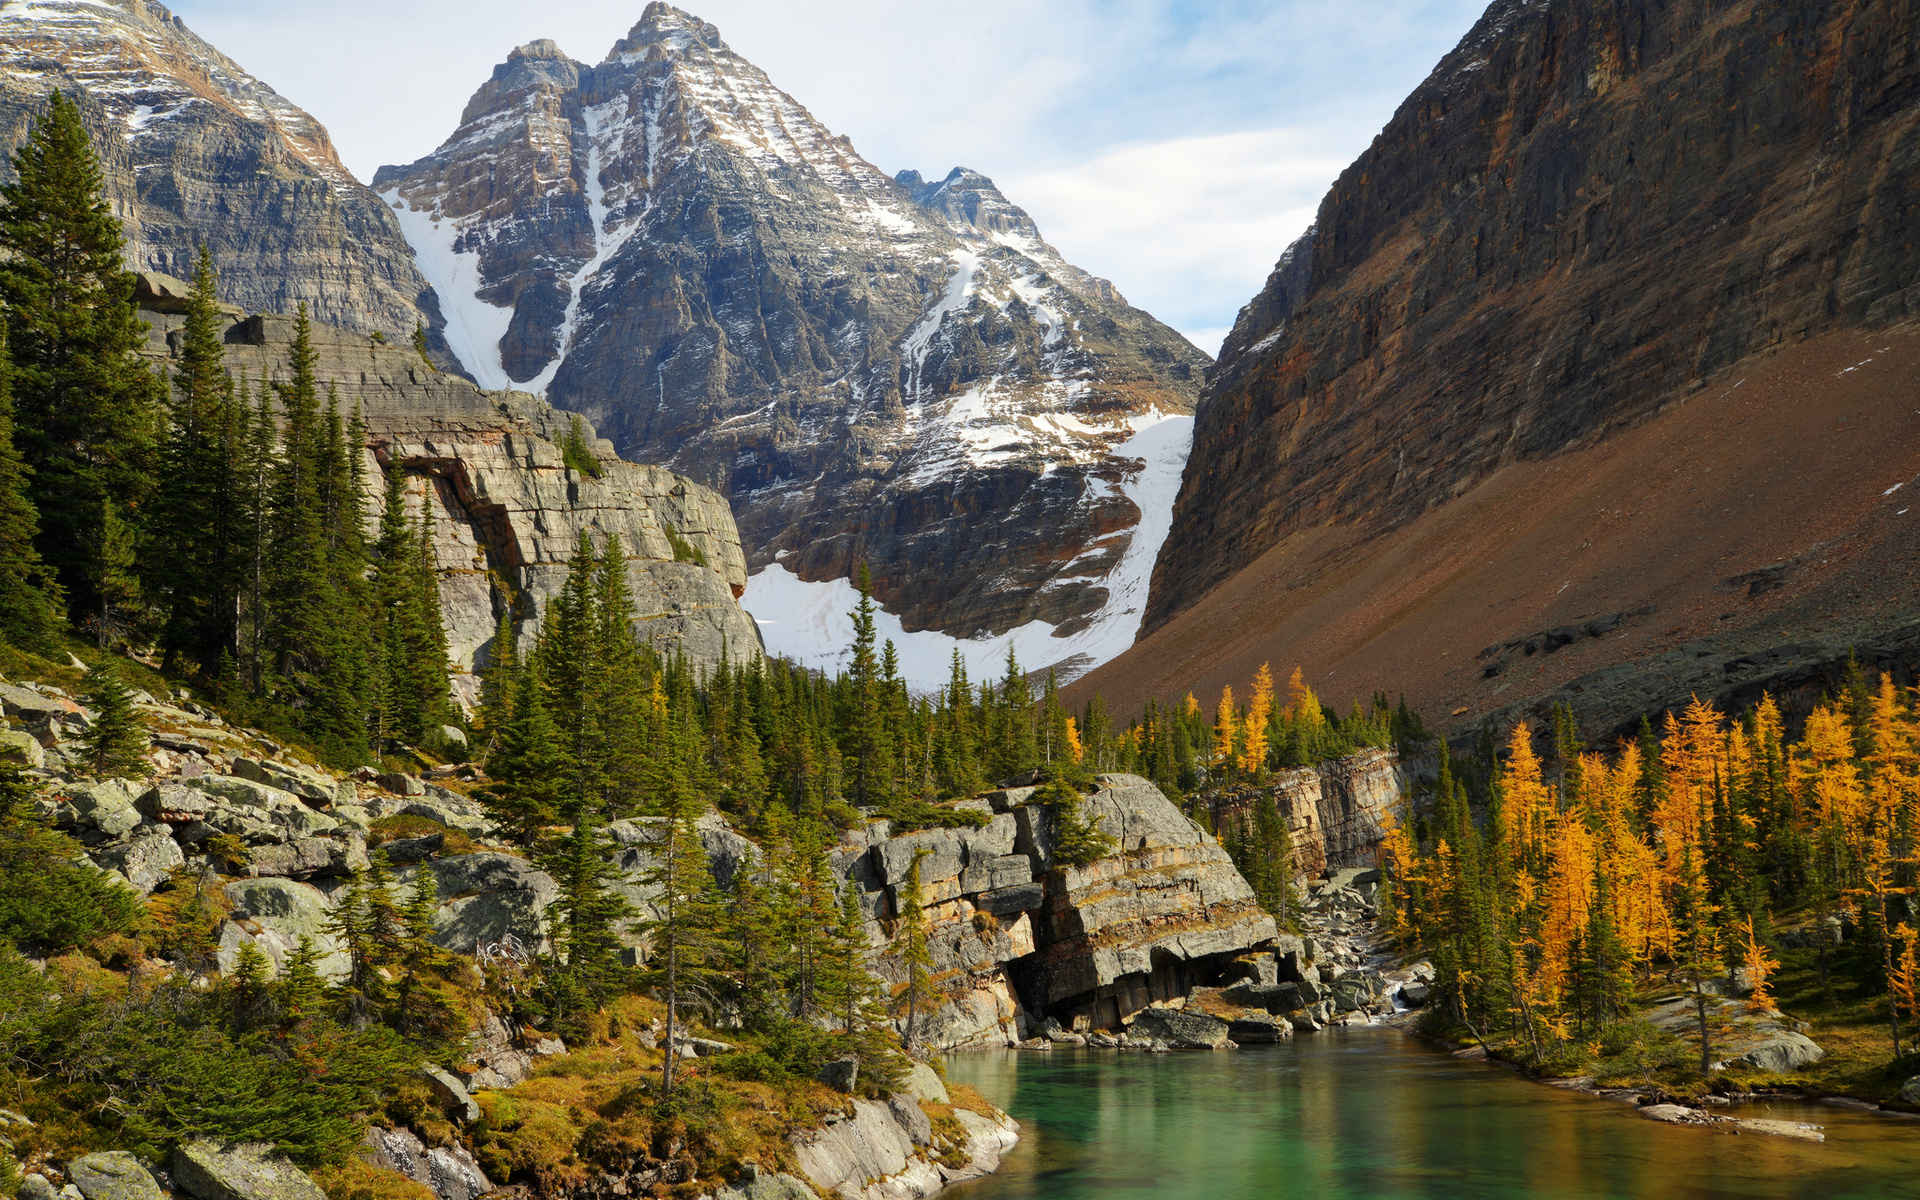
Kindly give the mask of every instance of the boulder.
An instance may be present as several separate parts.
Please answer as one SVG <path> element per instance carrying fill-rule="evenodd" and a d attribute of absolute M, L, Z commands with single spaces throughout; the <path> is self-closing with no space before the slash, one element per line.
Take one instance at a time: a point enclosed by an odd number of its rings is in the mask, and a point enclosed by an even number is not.
<path fill-rule="evenodd" d="M 299 799 L 292 793 L 273 786 L 237 775 L 207 774 L 195 778 L 194 787 L 237 806 L 265 810 L 290 807 L 300 803 Z"/>
<path fill-rule="evenodd" d="M 1409 1008 L 1423 1007 L 1428 1001 L 1430 997 L 1430 988 L 1427 983 L 1416 980 L 1402 985 L 1398 994 L 1401 1002 Z"/>
<path fill-rule="evenodd" d="M 408 883 L 420 870 L 434 872 L 439 903 L 435 918 L 436 940 L 442 947 L 469 954 L 477 945 L 491 944 L 510 934 L 531 950 L 537 950 L 545 943 L 545 911 L 559 895 L 554 880 L 525 859 L 499 852 L 486 852 L 435 860 L 401 871 Z"/>
<path fill-rule="evenodd" d="M 1302 1006 L 1298 985 L 1291 983 L 1266 984 L 1247 982 L 1231 985 L 1221 993 L 1221 998 L 1228 1003 L 1245 1008 L 1258 1008 L 1272 1014 L 1281 1014 L 1293 1011 Z"/>
<path fill-rule="evenodd" d="M 159 785 L 148 790 L 136 801 L 136 807 L 141 814 L 156 821 L 178 825 L 183 825 L 209 818 L 220 805 L 214 797 L 198 789 L 169 783 Z"/>
<path fill-rule="evenodd" d="M 438 1200 L 471 1200 L 495 1189 L 469 1152 L 456 1142 L 451 1148 L 428 1148 L 408 1129 L 369 1128 L 365 1141 L 368 1152 L 366 1156 L 374 1166 L 394 1171 L 427 1186 Z"/>
<path fill-rule="evenodd" d="M 166 1200 L 166 1195 L 152 1176 L 129 1152 L 116 1150 L 89 1154 L 71 1161 L 67 1168 L 68 1177 L 87 1200 Z"/>
<path fill-rule="evenodd" d="M 115 868 L 142 894 L 149 893 L 169 876 L 172 870 L 185 864 L 185 856 L 173 839 L 165 833 L 156 831 L 122 843 L 108 844 L 97 848 L 91 853 L 96 863 Z"/>
<path fill-rule="evenodd" d="M 1920 1074 L 1908 1079 L 1902 1087 L 1899 1097 L 1903 1103 L 1920 1106 Z"/>
<path fill-rule="evenodd" d="M 43 1174 L 32 1173 L 25 1176 L 18 1190 L 18 1200 L 59 1200 L 60 1193 Z"/>
<path fill-rule="evenodd" d="M 926 1146 L 931 1140 L 932 1132 L 930 1119 L 916 1099 L 903 1093 L 895 1093 L 888 1100 L 888 1111 L 907 1134 L 911 1142 L 917 1147 Z"/>
<path fill-rule="evenodd" d="M 950 1104 L 950 1098 L 943 1082 L 933 1068 L 923 1063 L 915 1063 L 909 1070 L 901 1088 L 921 1103 Z"/>
<path fill-rule="evenodd" d="M 78 706 L 71 701 L 47 696 L 25 688 L 8 685 L 0 685 L 0 712 L 27 721 L 78 711 Z"/>
<path fill-rule="evenodd" d="M 1177 1049 L 1220 1049 L 1229 1039 L 1229 1023 L 1204 1014 L 1164 1008 L 1147 1008 L 1135 1014 L 1131 1027 L 1135 1037 L 1146 1036 Z"/>
<path fill-rule="evenodd" d="M 333 873 L 337 863 L 336 843 L 324 838 L 296 838 L 284 843 L 254 846 L 250 851 L 247 872 L 256 877 L 286 877 L 303 879 Z"/>
<path fill-rule="evenodd" d="M 713 1200 L 817 1200 L 816 1193 L 799 1179 L 787 1174 L 755 1174 L 716 1190 Z"/>
<path fill-rule="evenodd" d="M 309 937 L 323 955 L 316 968 L 325 979 L 344 978 L 351 966 L 347 955 L 328 929 L 333 909 L 326 896 L 312 885 L 284 878 L 270 877 L 234 881 L 224 888 L 234 918 L 223 927 L 216 956 L 222 971 L 232 971 L 237 964 L 237 951 L 241 940 L 251 941 L 267 955 L 276 973 L 283 968 L 287 955 L 297 949 L 301 936 Z"/>
<path fill-rule="evenodd" d="M 176 1187 L 202 1200 L 327 1200 L 324 1192 L 286 1157 L 275 1152 L 271 1144 L 255 1143 L 232 1145 L 202 1139 L 183 1143 L 175 1149 L 172 1160 L 172 1179 Z"/>
<path fill-rule="evenodd" d="M 976 908 L 999 917 L 1010 916 L 1038 908 L 1045 901 L 1045 886 L 1037 882 L 1030 882 L 1016 886 L 1006 887 L 977 896 L 974 901 Z"/>
<path fill-rule="evenodd" d="M 419 778 L 399 773 L 384 773 L 377 776 L 375 781 L 379 787 L 396 795 L 413 797 L 425 795 L 425 786 Z"/>
<path fill-rule="evenodd" d="M 39 741 L 26 732 L 11 730 L 0 730 L 0 761 L 10 762 L 32 769 L 41 769 L 45 765 L 46 753 Z"/>
<path fill-rule="evenodd" d="M 1787 1074 L 1825 1058 L 1825 1051 L 1804 1034 L 1789 1030 L 1778 1030 L 1758 1045 L 1752 1047 L 1733 1061 L 1764 1071 Z"/>
<path fill-rule="evenodd" d="M 1241 1044 L 1266 1043 L 1276 1042 L 1290 1038 L 1294 1032 L 1294 1026 L 1288 1017 L 1269 1014 L 1246 1013 L 1228 1022 L 1228 1036 L 1233 1042 Z"/>
<path fill-rule="evenodd" d="M 826 1063 L 819 1070 L 816 1077 L 819 1082 L 837 1091 L 851 1094 L 856 1086 L 859 1064 L 857 1059 L 844 1059 Z"/>
<path fill-rule="evenodd" d="M 385 852 L 389 862 L 399 864 L 419 862 L 442 852 L 445 842 L 445 833 L 439 833 L 419 837 L 398 839 L 381 843 L 378 849 Z"/>
<path fill-rule="evenodd" d="M 418 1072 L 456 1119 L 469 1124 L 479 1120 L 481 1115 L 480 1108 L 460 1080 L 451 1073 L 437 1066 L 427 1065 Z"/>

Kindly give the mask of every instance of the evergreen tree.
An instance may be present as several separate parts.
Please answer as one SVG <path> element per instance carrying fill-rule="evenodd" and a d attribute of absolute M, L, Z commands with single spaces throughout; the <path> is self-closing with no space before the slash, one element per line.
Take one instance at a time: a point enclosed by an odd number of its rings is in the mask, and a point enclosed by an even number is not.
<path fill-rule="evenodd" d="M 161 453 L 155 523 L 156 563 L 150 574 L 159 582 L 158 597 L 166 610 L 160 638 L 168 670 L 175 670 L 184 654 L 210 674 L 232 642 L 240 531 L 235 514 L 239 482 L 234 478 L 235 454 L 230 440 L 237 432 L 233 381 L 224 364 L 223 320 L 218 306 L 216 277 L 210 253 L 202 246 L 189 299 Z"/>
<path fill-rule="evenodd" d="M 922 849 L 916 851 L 900 896 L 900 932 L 898 936 L 898 955 L 907 975 L 904 986 L 894 999 L 895 1009 L 903 1015 L 903 1045 L 909 1057 L 915 1057 L 919 1046 L 921 1014 L 930 1011 L 938 997 L 932 983 L 933 962 L 928 943 L 928 923 L 925 911 L 920 859 L 931 852 Z"/>
<path fill-rule="evenodd" d="M 873 973 L 868 962 L 870 947 L 856 891 L 851 885 L 841 892 L 828 949 L 824 986 L 833 1018 L 839 1023 L 839 1047 L 841 1054 L 859 1062 L 859 1077 L 880 1090 L 894 1090 L 906 1068 L 888 1024 L 884 985 Z"/>
<path fill-rule="evenodd" d="M 323 649 L 329 634 L 326 624 L 331 614 L 325 511 L 319 475 L 324 461 L 324 430 L 319 407 L 316 352 L 312 348 L 310 323 L 303 302 L 298 310 L 289 365 L 291 381 L 272 385 L 283 409 L 280 452 L 271 469 L 270 530 L 267 540 L 265 638 L 276 677 L 304 693 L 324 667 Z"/>
<path fill-rule="evenodd" d="M 522 666 L 517 680 L 511 717 L 499 737 L 487 764 L 491 782 L 482 790 L 488 815 L 523 846 L 532 846 L 542 828 L 557 820 L 562 800 L 566 766 L 557 728 L 549 715 L 541 673 L 541 656 L 536 655 Z"/>
<path fill-rule="evenodd" d="M 876 606 L 873 602 L 871 572 L 863 562 L 859 576 L 859 601 L 851 616 L 854 626 L 854 641 L 848 675 L 850 709 L 843 751 L 851 765 L 851 799 L 856 806 L 874 806 L 890 812 L 894 796 L 892 763 L 893 753 L 886 723 L 886 696 L 880 661 L 876 651 Z"/>
<path fill-rule="evenodd" d="M 80 698 L 93 715 L 92 722 L 78 740 L 87 769 L 97 777 L 116 776 L 143 778 L 152 771 L 146 757 L 149 747 L 148 738 L 135 710 L 131 693 L 115 672 L 104 662 L 89 668 Z"/>
<path fill-rule="evenodd" d="M 486 734 L 489 751 L 496 745 L 511 715 L 513 693 L 520 669 L 511 600 L 502 605 L 497 621 L 495 634 L 488 644 L 487 662 L 481 673 L 479 722 Z"/>
<path fill-rule="evenodd" d="M 153 488 L 153 457 L 160 383 L 136 356 L 146 330 L 132 307 L 133 276 L 124 269 L 122 230 L 101 194 L 103 178 L 97 157 L 76 105 L 56 89 L 49 97 L 47 112 L 12 159 L 16 180 L 0 190 L 0 287 L 13 366 L 16 444 L 31 470 L 28 494 L 39 514 L 41 558 L 54 569 L 75 620 L 115 626 L 128 620 L 111 606 L 124 599 L 126 564 L 133 531 L 107 528 L 143 506 Z"/>
<path fill-rule="evenodd" d="M 63 596 L 51 570 L 43 564 L 35 544 L 39 518 L 28 495 L 28 470 L 15 444 L 11 383 L 12 369 L 5 345 L 5 326 L 0 323 L 0 639 L 31 650 L 47 650 L 58 628 Z"/>
<path fill-rule="evenodd" d="M 586 1013 L 598 1010 L 623 987 L 628 971 L 622 961 L 622 933 L 635 914 L 631 905 L 609 885 L 618 874 L 611 861 L 611 848 L 592 811 L 582 812 L 571 833 L 538 861 L 561 887 L 553 907 L 556 928 L 553 943 L 553 966 L 546 972 L 550 1007 L 565 1029 L 578 1033 L 584 1028 L 580 1020 Z"/>
<path fill-rule="evenodd" d="M 409 897 L 399 911 L 399 926 L 391 971 L 395 977 L 385 1021 L 411 1040 L 445 1044 L 464 1034 L 468 1028 L 457 996 L 448 985 L 447 977 L 454 969 L 454 958 L 436 943 L 437 878 L 430 866 L 423 864 L 414 874 Z"/>
<path fill-rule="evenodd" d="M 1046 805 L 1053 817 L 1053 857 L 1057 861 L 1082 867 L 1114 852 L 1118 845 L 1117 838 L 1099 829 L 1103 818 L 1096 816 L 1089 821 L 1081 810 L 1081 798 L 1076 787 L 1062 775 L 1052 774 L 1049 781 L 1034 797 L 1035 802 Z"/>
<path fill-rule="evenodd" d="M 722 911 L 696 825 L 702 807 L 691 787 L 676 786 L 669 799 L 661 840 L 655 845 L 653 864 L 638 881 L 652 893 L 653 915 L 636 926 L 652 948 L 643 980 L 664 999 L 666 1010 L 661 1096 L 671 1096 L 675 1083 L 676 1042 L 682 1037 L 685 1013 L 711 1003 L 715 990 L 715 966 L 720 954 Z"/>

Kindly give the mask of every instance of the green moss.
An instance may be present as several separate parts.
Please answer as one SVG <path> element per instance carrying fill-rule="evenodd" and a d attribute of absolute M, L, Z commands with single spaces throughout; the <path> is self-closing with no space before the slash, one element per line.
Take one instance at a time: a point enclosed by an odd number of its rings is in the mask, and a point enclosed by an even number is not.
<path fill-rule="evenodd" d="M 674 555 L 675 562 L 692 562 L 704 567 L 711 566 L 702 551 L 684 538 L 671 523 L 663 520 L 662 525 Z"/>

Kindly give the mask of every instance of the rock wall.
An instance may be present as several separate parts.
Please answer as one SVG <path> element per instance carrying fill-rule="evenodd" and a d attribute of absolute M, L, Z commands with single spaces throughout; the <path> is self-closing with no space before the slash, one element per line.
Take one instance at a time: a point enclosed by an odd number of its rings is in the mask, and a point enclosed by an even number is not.
<path fill-rule="evenodd" d="M 500 610 L 510 605 L 523 638 L 538 627 L 550 599 L 560 591 L 581 530 L 600 543 L 617 533 L 629 557 L 628 579 L 637 611 L 636 636 L 667 654 L 684 650 L 697 665 L 712 666 L 725 654 L 736 662 L 762 653 L 757 626 L 736 602 L 746 583 L 746 566 L 736 526 L 724 498 L 663 468 L 625 463 L 583 423 L 603 471 L 599 478 L 565 467 L 559 447 L 573 418 L 526 394 L 482 392 L 464 378 L 435 370 L 414 351 L 317 323 L 311 333 L 322 387 L 332 387 L 345 414 L 359 407 L 367 424 L 370 521 L 377 520 L 382 475 L 396 458 L 408 473 L 413 506 L 429 500 L 444 611 L 459 697 L 472 704 Z M 226 337 L 227 366 L 255 386 L 286 377 L 294 323 L 282 315 L 230 313 Z M 147 276 L 143 317 L 150 325 L 148 354 L 162 365 L 176 353 L 184 317 L 154 293 L 180 290 L 178 283 Z M 705 562 L 676 553 L 669 530 Z"/>
<path fill-rule="evenodd" d="M 1333 869 L 1376 866 L 1377 849 L 1385 835 L 1387 818 L 1403 792 L 1397 752 L 1387 749 L 1372 749 L 1338 760 L 1274 772 L 1264 786 L 1213 793 L 1206 798 L 1215 830 L 1227 822 L 1249 823 L 1257 807 L 1271 796 L 1292 840 L 1293 865 L 1295 876 L 1318 877 Z"/>
<path fill-rule="evenodd" d="M 1315 226 L 1236 322 L 1199 404 L 1193 446 L 1143 627 L 1150 633 L 1292 534 L 1338 525 L 1378 534 L 1457 497 L 1505 465 L 1579 446 L 1684 402 L 1747 357 L 1835 329 L 1878 326 L 1920 315 L 1920 65 L 1911 33 L 1920 19 L 1913 0 L 1848 5 L 1799 0 L 1641 2 L 1498 0 L 1410 97 L 1322 201 Z"/>
<path fill-rule="evenodd" d="M 892 943 L 900 889 L 920 849 L 936 984 L 944 996 L 920 1031 L 929 1043 L 947 1049 L 1012 1044 L 1032 1036 L 1047 1018 L 1097 1028 L 1117 1028 L 1150 1004 L 1183 995 L 1197 983 L 1212 982 L 1232 958 L 1275 937 L 1277 929 L 1217 843 L 1146 779 L 1108 774 L 1081 807 L 1119 842 L 1114 854 L 1083 867 L 1053 861 L 1051 810 L 1032 803 L 1034 788 L 1008 789 L 971 802 L 992 815 L 986 827 L 969 830 L 930 830 L 889 838 L 882 822 L 849 834 L 834 864 L 860 891 L 883 977 L 898 985 L 906 975 Z"/>

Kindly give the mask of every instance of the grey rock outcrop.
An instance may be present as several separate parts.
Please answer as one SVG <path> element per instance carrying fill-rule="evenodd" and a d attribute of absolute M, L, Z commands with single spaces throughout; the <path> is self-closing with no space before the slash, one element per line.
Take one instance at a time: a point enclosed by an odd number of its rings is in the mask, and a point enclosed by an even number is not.
<path fill-rule="evenodd" d="M 1142 516 L 1126 490 L 1142 463 L 1120 447 L 1146 423 L 1190 411 L 1208 358 L 1097 278 L 1067 263 L 984 176 L 958 169 L 939 182 L 881 173 L 729 47 L 711 24 L 655 2 L 597 66 L 574 61 L 548 40 L 516 48 L 471 97 L 458 127 L 432 155 L 374 176 L 427 263 L 457 245 L 478 255 L 477 282 L 435 278 L 464 362 L 487 387 L 522 385 L 590 418 L 626 457 L 668 465 L 732 498 L 755 570 L 775 562 L 808 580 L 848 578 L 870 561 L 880 599 L 912 629 L 936 627 L 964 636 L 1038 620 L 1083 627 L 1110 597 L 1101 576 L 1119 560 Z"/>
<path fill-rule="evenodd" d="M 438 1200 L 470 1200 L 494 1190 L 494 1186 L 463 1146 L 427 1148 L 410 1129 L 369 1128 L 366 1138 L 366 1158 L 376 1166 L 394 1171 L 430 1188 Z"/>
<path fill-rule="evenodd" d="M 166 8 L 149 0 L 49 0 L 0 8 L 0 149 L 19 145 L 54 87 L 78 97 L 102 161 L 106 196 L 126 228 L 128 261 L 134 268 L 190 278 L 199 246 L 212 250 L 228 301 L 253 308 L 290 312 L 303 300 L 318 320 L 403 340 L 423 321 L 438 343 L 439 307 L 390 209 L 343 166 L 321 124 L 200 38 Z M 0 158 L 0 175 L 11 180 L 11 166 Z M 159 295 L 157 302 L 178 304 L 178 296 Z"/>
<path fill-rule="evenodd" d="M 89 1154 L 73 1160 L 67 1166 L 67 1174 L 86 1200 L 165 1200 L 166 1194 L 153 1177 L 132 1154 L 125 1151 L 106 1151 Z"/>
<path fill-rule="evenodd" d="M 303 936 L 323 955 L 315 966 L 324 979 L 343 979 L 350 969 L 350 958 L 330 928 L 333 907 L 325 894 L 311 884 L 275 877 L 238 880 L 225 886 L 225 895 L 231 907 L 231 919 L 222 926 L 217 956 L 222 971 L 233 971 L 241 942 L 251 942 L 266 955 L 276 975 L 284 968 L 288 955 L 297 950 Z"/>
<path fill-rule="evenodd" d="M 193 1140 L 177 1145 L 172 1158 L 172 1177 L 176 1186 L 201 1200 L 327 1200 L 324 1192 L 303 1172 L 269 1144 L 226 1144 L 205 1140 Z"/>
<path fill-rule="evenodd" d="M 1229 821 L 1249 826 L 1257 807 L 1271 797 L 1278 815 L 1287 823 L 1291 841 L 1295 876 L 1317 876 L 1330 869 L 1371 866 L 1386 831 L 1388 818 L 1402 791 L 1397 754 L 1389 749 L 1367 749 L 1342 759 L 1274 772 L 1264 785 L 1207 794 L 1214 829 L 1223 829 Z"/>
<path fill-rule="evenodd" d="M 1151 1007 L 1134 1014 L 1130 1030 L 1135 1037 L 1146 1036 L 1176 1049 L 1219 1049 L 1229 1042 L 1229 1022 L 1208 1015 L 1169 1008 Z"/>
<path fill-rule="evenodd" d="M 1148 1005 L 1177 998 L 1224 969 L 1237 956 L 1276 937 L 1277 930 L 1216 841 L 1183 815 L 1150 782 L 1134 776 L 1101 776 L 1099 790 L 1082 801 L 1083 812 L 1117 838 L 1117 853 L 1083 867 L 1053 863 L 1049 811 L 1026 803 L 1033 789 L 1016 789 L 986 798 L 996 813 L 982 828 L 925 831 L 867 842 L 862 831 L 850 831 L 835 857 L 836 866 L 857 888 L 882 977 L 897 985 L 905 975 L 882 924 L 897 915 L 900 888 L 918 851 L 935 975 L 943 991 L 939 1003 L 918 1028 L 919 1036 L 942 1048 L 1006 1045 L 1029 1037 L 1049 1017 L 1095 1029 L 1117 1029 Z M 1027 882 L 1010 884 L 1022 862 Z"/>
<path fill-rule="evenodd" d="M 923 1141 L 932 1135 L 924 1112 L 901 1093 L 890 1105 L 862 1099 L 852 1101 L 852 1116 L 831 1119 L 823 1128 L 796 1134 L 791 1141 L 800 1170 L 819 1188 L 840 1200 L 917 1200 L 951 1183 L 985 1174 L 997 1168 L 1000 1154 L 1017 1140 L 1019 1126 L 1009 1119 L 993 1120 L 958 1108 L 953 1112 L 968 1136 L 965 1145 L 949 1149 L 936 1164 L 915 1142 L 917 1132 Z M 912 1112 L 895 1112 L 904 1103 Z"/>

